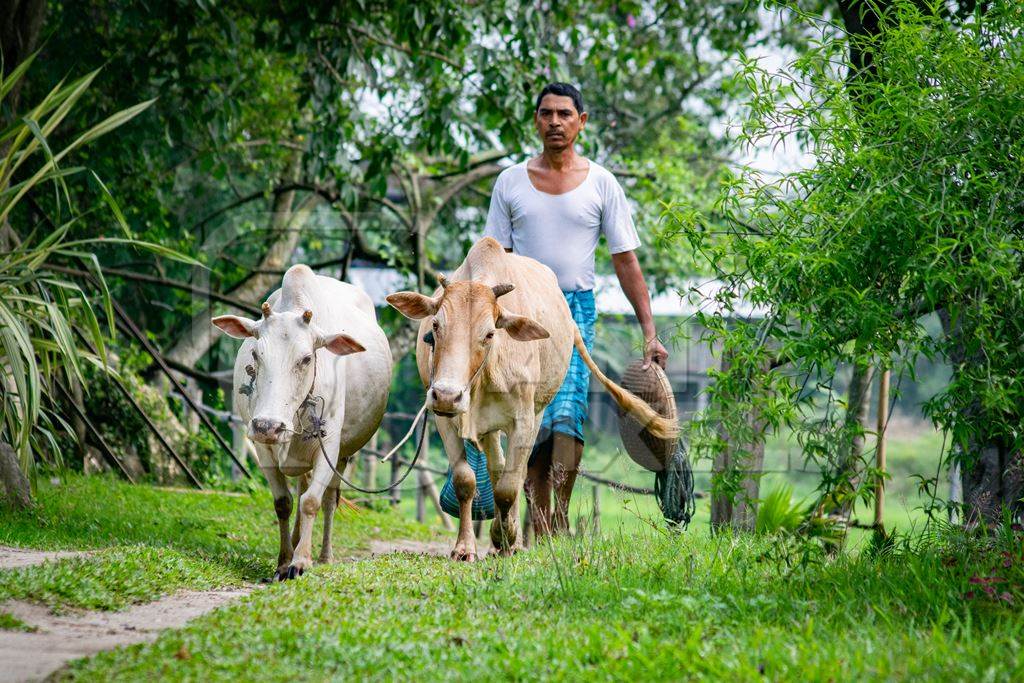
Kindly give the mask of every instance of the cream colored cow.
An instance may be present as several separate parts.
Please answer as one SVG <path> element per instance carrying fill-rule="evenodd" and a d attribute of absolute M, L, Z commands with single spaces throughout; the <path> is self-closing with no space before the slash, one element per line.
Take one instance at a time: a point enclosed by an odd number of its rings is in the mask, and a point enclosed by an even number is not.
<path fill-rule="evenodd" d="M 447 453 L 460 506 L 459 534 L 451 557 L 472 562 L 477 556 L 470 509 L 476 489 L 475 474 L 466 459 L 463 438 L 478 444 L 487 457 L 497 514 L 491 528 L 491 540 L 498 553 L 509 554 L 522 546 L 518 519 L 518 495 L 523 486 L 528 460 L 538 433 L 543 412 L 557 392 L 565 376 L 573 346 L 617 403 L 659 437 L 673 437 L 678 426 L 658 416 L 646 403 L 608 379 L 592 361 L 552 270 L 533 259 L 508 253 L 493 238 L 483 238 L 472 247 L 461 266 L 433 297 L 411 292 L 398 292 L 387 297 L 388 302 L 407 317 L 422 321 L 416 354 L 420 377 L 427 389 L 426 403 L 435 415 L 438 429 Z M 433 349 L 422 339 L 427 332 L 433 333 Z M 500 434 L 507 435 L 507 454 L 501 449 Z"/>

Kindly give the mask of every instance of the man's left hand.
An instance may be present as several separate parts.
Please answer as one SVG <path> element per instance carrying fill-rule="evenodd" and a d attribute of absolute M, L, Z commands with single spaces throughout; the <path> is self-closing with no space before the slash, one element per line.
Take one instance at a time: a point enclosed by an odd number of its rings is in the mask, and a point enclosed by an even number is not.
<path fill-rule="evenodd" d="M 656 337 L 646 341 L 645 350 L 642 369 L 646 370 L 650 365 L 652 361 L 658 364 L 662 369 L 666 368 L 668 353 L 666 349 Z"/>

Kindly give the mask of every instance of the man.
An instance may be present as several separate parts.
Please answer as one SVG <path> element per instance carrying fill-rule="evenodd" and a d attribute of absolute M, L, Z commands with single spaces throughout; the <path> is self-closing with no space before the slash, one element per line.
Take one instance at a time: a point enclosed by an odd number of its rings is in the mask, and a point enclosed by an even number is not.
<path fill-rule="evenodd" d="M 596 315 L 593 295 L 596 246 L 601 235 L 606 239 L 618 280 L 635 313 L 645 339 L 644 364 L 655 362 L 664 367 L 669 354 L 657 338 L 646 283 L 634 251 L 640 244 L 623 189 L 608 170 L 576 153 L 574 145 L 588 118 L 580 92 L 570 84 L 554 83 L 543 88 L 536 100 L 534 123 L 543 145 L 542 154 L 505 170 L 497 177 L 484 234 L 497 240 L 509 251 L 536 259 L 553 269 L 588 348 L 592 348 Z M 588 405 L 589 371 L 575 350 L 563 386 L 545 412 L 540 433 L 531 459 L 526 487 L 537 535 L 568 530 L 568 505 L 583 451 L 583 427 Z M 557 491 L 553 515 L 551 509 L 552 485 Z"/>

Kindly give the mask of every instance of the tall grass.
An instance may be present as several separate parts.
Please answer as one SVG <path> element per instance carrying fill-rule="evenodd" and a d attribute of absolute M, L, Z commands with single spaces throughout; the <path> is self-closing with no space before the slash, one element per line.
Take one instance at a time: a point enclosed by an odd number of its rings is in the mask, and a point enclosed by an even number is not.
<path fill-rule="evenodd" d="M 83 166 L 64 165 L 73 152 L 131 120 L 152 104 L 150 100 L 112 114 L 84 131 L 58 150 L 51 145 L 52 136 L 99 74 L 97 70 L 75 80 L 59 82 L 28 111 L 12 115 L 0 131 L 0 243 L 6 247 L 0 250 L 0 440 L 16 450 L 22 469 L 27 472 L 36 458 L 62 465 L 56 440 L 58 431 L 73 435 L 60 411 L 61 388 L 84 382 L 83 367 L 89 362 L 105 367 L 107 341 L 113 334 L 112 302 L 98 259 L 92 250 L 97 239 L 70 239 L 72 229 L 80 229 L 85 220 L 98 221 L 97 216 L 76 212 L 67 183 L 71 179 L 85 178 L 98 188 L 110 214 L 103 224 L 117 224 L 120 234 L 111 237 L 96 229 L 103 242 L 144 248 L 174 258 L 182 258 L 168 249 L 134 239 L 117 202 L 100 179 Z M 37 225 L 29 225 L 22 204 L 33 201 L 33 210 L 40 211 L 33 198 L 45 191 L 53 193 L 53 210 Z M 0 78 L 0 104 L 29 70 L 34 55 Z M 55 266 L 71 262 L 90 273 L 89 292 L 81 282 L 62 274 Z M 98 310 L 105 313 L 106 325 L 101 325 Z"/>

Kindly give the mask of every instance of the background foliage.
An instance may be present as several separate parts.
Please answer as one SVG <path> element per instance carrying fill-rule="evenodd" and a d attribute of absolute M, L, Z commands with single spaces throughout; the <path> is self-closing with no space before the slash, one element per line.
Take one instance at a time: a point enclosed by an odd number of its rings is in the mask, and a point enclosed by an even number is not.
<path fill-rule="evenodd" d="M 919 357 L 942 358 L 953 367 L 952 381 L 923 407 L 925 414 L 948 436 L 952 455 L 963 466 L 968 519 L 1000 519 L 1002 505 L 1020 510 L 1022 314 L 1021 146 L 1024 75 L 1020 37 L 1024 16 L 1019 3 L 995 2 L 962 21 L 914 1 L 862 7 L 879 21 L 876 32 L 823 41 L 803 52 L 786 74 L 771 74 L 753 60 L 742 71 L 752 96 L 741 139 L 760 144 L 797 139 L 814 153 L 814 166 L 772 178 L 747 170 L 729 176 L 715 205 L 729 227 L 724 234 L 710 230 L 703 214 L 682 207 L 673 214 L 681 240 L 731 284 L 725 298 L 734 305 L 742 296 L 768 311 L 763 322 L 732 324 L 720 317 L 703 316 L 703 322 L 732 357 L 711 391 L 713 407 L 699 426 L 698 448 L 712 454 L 721 447 L 722 427 L 754 445 L 767 433 L 750 422 L 752 413 L 770 430 L 793 429 L 807 457 L 833 473 L 822 480 L 822 498 L 868 496 L 873 477 L 865 462 L 849 463 L 850 441 L 863 434 L 864 425 L 848 418 L 852 397 L 837 397 L 832 386 L 840 367 L 870 363 L 911 374 Z M 835 27 L 813 15 L 793 15 L 827 37 Z M 845 52 L 871 55 L 867 67 L 846 71 Z M 925 324 L 932 313 L 943 323 L 938 330 Z"/>

